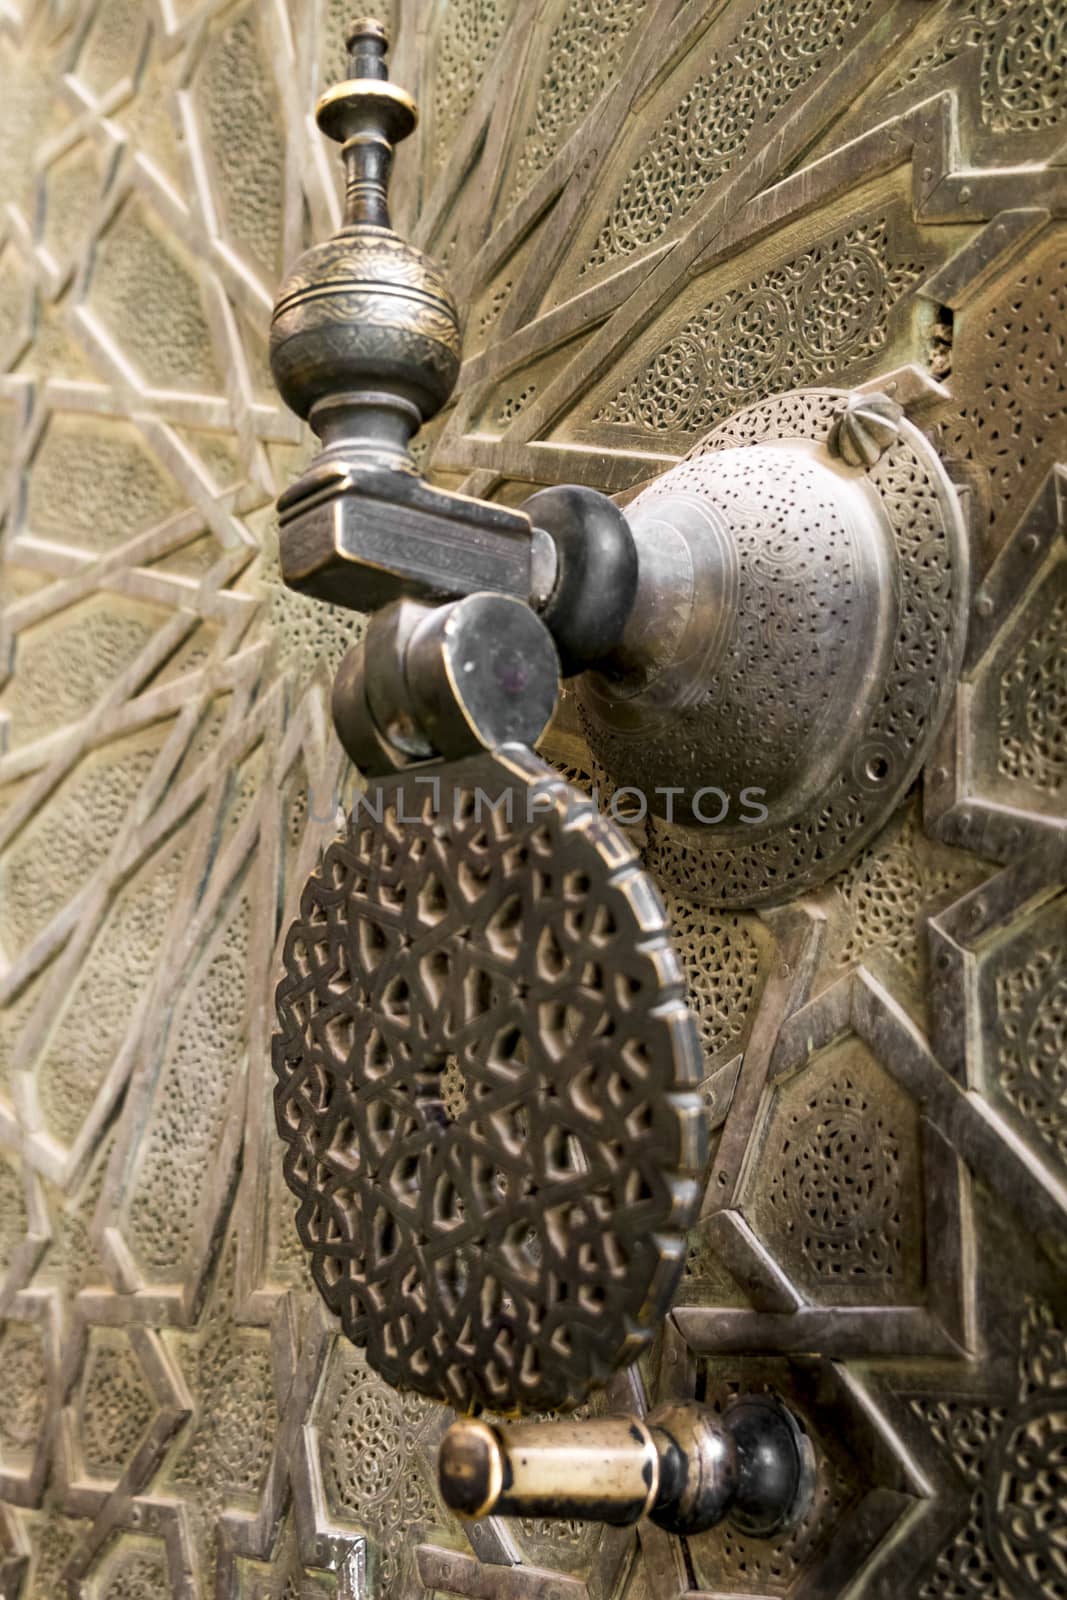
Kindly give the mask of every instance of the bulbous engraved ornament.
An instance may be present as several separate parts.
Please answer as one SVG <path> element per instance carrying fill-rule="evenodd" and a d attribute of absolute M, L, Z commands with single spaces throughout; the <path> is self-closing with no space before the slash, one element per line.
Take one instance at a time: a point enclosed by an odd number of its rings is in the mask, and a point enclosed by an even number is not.
<path fill-rule="evenodd" d="M 270 356 L 273 375 L 285 403 L 323 431 L 322 405 L 343 409 L 362 390 L 365 403 L 415 409 L 407 431 L 432 417 L 450 396 L 459 370 L 460 342 L 457 308 L 441 267 L 391 230 L 387 192 L 394 145 L 412 133 L 418 119 L 414 100 L 386 78 L 387 35 L 380 22 L 361 18 L 348 29 L 349 78 L 324 92 L 315 110 L 320 129 L 341 144 L 346 168 L 345 221 L 338 235 L 312 247 L 298 259 L 279 291 L 271 321 Z"/>
<path fill-rule="evenodd" d="M 273 1055 L 286 1180 L 300 1201 L 297 1223 L 316 1283 L 347 1334 L 388 1381 L 468 1410 L 524 1411 L 571 1406 L 646 1348 L 670 1305 L 685 1259 L 685 1230 L 694 1222 L 706 1152 L 700 1049 L 659 894 L 619 829 L 528 751 L 512 746 L 439 767 L 415 768 L 374 788 L 309 880 L 285 945 Z"/>
<path fill-rule="evenodd" d="M 302 593 L 366 613 L 407 597 L 437 600 L 481 592 L 526 595 L 529 588 L 531 527 L 524 513 L 432 485 L 417 472 L 409 447 L 413 434 L 440 410 L 452 392 L 460 366 L 460 339 L 457 309 L 442 268 L 391 229 L 387 194 L 395 143 L 411 134 L 416 122 L 416 104 L 386 76 L 387 32 L 373 19 L 360 19 L 348 29 L 349 77 L 322 94 L 317 109 L 319 126 L 341 145 L 346 174 L 344 227 L 300 257 L 279 290 L 271 322 L 270 355 L 273 377 L 284 400 L 320 437 L 323 448 L 303 474 L 278 497 L 280 567 L 285 584 Z"/>

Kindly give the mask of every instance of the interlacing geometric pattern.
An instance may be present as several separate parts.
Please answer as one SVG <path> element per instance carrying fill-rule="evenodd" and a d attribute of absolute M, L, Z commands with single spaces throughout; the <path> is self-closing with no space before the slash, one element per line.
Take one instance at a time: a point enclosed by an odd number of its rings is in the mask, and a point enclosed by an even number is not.
<path fill-rule="evenodd" d="M 595 1411 L 766 1385 L 797 1406 L 819 1454 L 817 1501 L 802 1527 L 768 1546 L 719 1528 L 694 1538 L 535 1521 L 462 1529 L 439 1505 L 433 1463 L 448 1407 L 386 1386 L 320 1303 L 296 1230 L 271 1103 L 271 998 L 303 885 L 355 798 L 328 721 L 330 672 L 363 620 L 289 594 L 279 582 L 272 503 L 311 453 L 268 378 L 265 337 L 275 287 L 301 249 L 338 226 L 340 169 L 308 115 L 319 87 L 342 72 L 343 0 L 0 0 L 0 718 L 0 1593 L 4 1600 L 431 1600 L 677 1600 L 682 1594 L 1005 1600 L 1063 1596 L 1064 1042 L 1067 503 L 1067 93 L 1064 0 L 389 0 L 393 76 L 419 99 L 423 125 L 398 153 L 394 211 L 399 231 L 447 262 L 468 317 L 457 398 L 417 446 L 446 485 L 517 502 L 540 485 L 569 479 L 618 494 L 647 481 L 739 411 L 797 387 L 891 384 L 966 491 L 973 575 L 967 655 L 941 739 L 904 809 L 840 876 L 781 911 L 714 911 L 715 863 L 639 825 L 628 833 L 669 900 L 703 1046 L 699 1089 L 713 1145 L 674 1314 L 640 1360 L 591 1402 Z M 544 754 L 573 772 L 595 773 L 574 725 L 562 720 Z M 462 1118 L 470 1086 L 458 1060 L 441 1070 L 441 1104 Z M 901 649 L 922 679 L 920 630 Z"/>
<path fill-rule="evenodd" d="M 886 340 L 889 315 L 922 273 L 908 261 L 890 258 L 885 217 L 864 221 L 705 308 L 620 391 L 601 408 L 595 420 L 654 431 L 704 432 L 730 417 L 753 392 L 773 393 L 801 387 L 876 353 Z"/>

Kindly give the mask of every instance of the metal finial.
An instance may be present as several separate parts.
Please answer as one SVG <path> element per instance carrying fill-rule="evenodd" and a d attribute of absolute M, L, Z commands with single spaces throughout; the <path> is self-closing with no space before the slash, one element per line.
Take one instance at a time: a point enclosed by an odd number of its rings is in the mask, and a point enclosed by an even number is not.
<path fill-rule="evenodd" d="M 354 78 L 387 78 L 387 73 L 384 58 L 390 46 L 390 37 L 386 26 L 376 18 L 365 16 L 354 19 L 349 25 L 345 34 L 345 43 L 349 56 L 349 77 Z"/>
<path fill-rule="evenodd" d="M 389 229 L 388 189 L 394 146 L 411 133 L 417 124 L 417 108 L 411 96 L 388 80 L 386 58 L 389 40 L 385 27 L 373 18 L 360 18 L 351 24 L 346 34 L 349 78 L 325 91 L 317 103 L 316 118 L 324 134 L 342 144 L 346 173 L 345 226 L 370 225 Z"/>
<path fill-rule="evenodd" d="M 381 21 L 364 17 L 352 22 L 346 33 L 349 77 L 324 91 L 315 113 L 322 132 L 340 144 L 347 174 L 344 223 L 338 235 L 306 252 L 295 264 L 279 292 L 272 321 L 271 366 L 282 397 L 299 416 L 307 417 L 338 460 L 371 457 L 411 469 L 406 443 L 417 426 L 438 411 L 452 390 L 459 367 L 459 326 L 455 305 L 440 267 L 392 231 L 387 194 L 395 145 L 414 130 L 418 116 L 413 98 L 387 78 L 388 35 Z"/>

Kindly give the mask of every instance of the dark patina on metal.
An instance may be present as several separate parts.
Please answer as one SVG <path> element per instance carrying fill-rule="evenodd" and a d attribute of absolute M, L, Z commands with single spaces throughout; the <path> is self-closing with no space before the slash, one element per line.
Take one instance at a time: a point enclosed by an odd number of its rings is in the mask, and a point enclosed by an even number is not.
<path fill-rule="evenodd" d="M 595 807 L 520 746 L 439 767 L 418 768 L 375 786 L 307 884 L 286 942 L 274 1050 L 276 1124 L 286 1144 L 284 1176 L 300 1202 L 297 1223 L 318 1287 L 347 1334 L 389 1381 L 466 1409 L 531 1410 L 572 1406 L 648 1347 L 673 1298 L 685 1258 L 685 1232 L 695 1218 L 707 1149 L 704 1108 L 697 1094 L 701 1055 L 661 901 L 630 843 Z"/>
<path fill-rule="evenodd" d="M 395 144 L 412 133 L 418 119 L 413 99 L 386 78 L 387 30 L 373 19 L 360 19 L 348 29 L 349 77 L 321 95 L 316 112 L 320 128 L 341 145 L 346 169 L 345 219 L 339 234 L 302 254 L 278 292 L 271 325 L 270 355 L 273 377 L 284 400 L 322 438 L 323 450 L 303 476 L 278 498 L 282 576 L 290 587 L 338 605 L 366 612 L 404 596 L 454 597 L 482 590 L 528 595 L 531 521 L 523 513 L 434 487 L 417 474 L 409 449 L 411 436 L 449 400 L 459 371 L 460 339 L 457 307 L 441 267 L 391 228 L 387 189 Z"/>

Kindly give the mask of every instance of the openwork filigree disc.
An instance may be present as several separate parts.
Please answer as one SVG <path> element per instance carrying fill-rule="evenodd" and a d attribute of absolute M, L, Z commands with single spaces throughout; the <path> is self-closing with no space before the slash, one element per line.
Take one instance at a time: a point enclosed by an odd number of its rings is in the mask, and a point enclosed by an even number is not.
<path fill-rule="evenodd" d="M 669 1305 L 684 1261 L 684 1231 L 694 1219 L 705 1152 L 699 1048 L 658 893 L 619 830 L 529 753 L 513 750 L 391 780 L 356 806 L 346 838 L 332 844 L 306 886 L 285 947 L 285 976 L 277 988 L 276 1109 L 288 1183 L 300 1200 L 297 1223 L 320 1290 L 350 1337 L 389 1381 L 464 1408 L 539 1409 L 570 1406 L 645 1348 Z"/>

